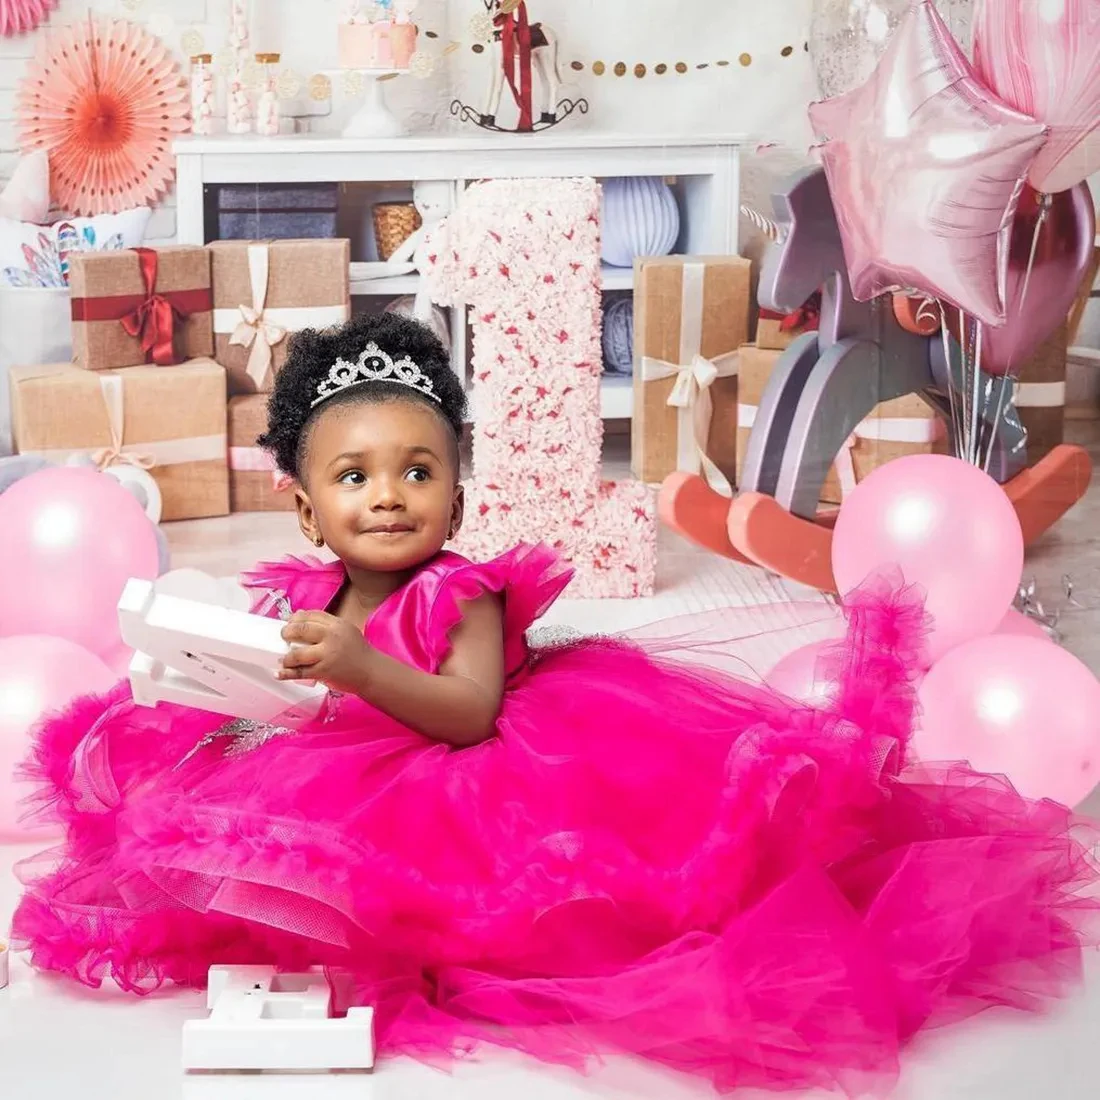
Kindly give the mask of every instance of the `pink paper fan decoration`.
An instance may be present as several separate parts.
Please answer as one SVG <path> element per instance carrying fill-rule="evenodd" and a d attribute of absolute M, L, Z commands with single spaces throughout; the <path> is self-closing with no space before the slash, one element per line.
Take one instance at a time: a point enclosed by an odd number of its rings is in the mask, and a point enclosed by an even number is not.
<path fill-rule="evenodd" d="M 8 37 L 27 32 L 35 28 L 48 17 L 49 12 L 57 6 L 58 0 L 0 0 L 0 33 Z"/>
<path fill-rule="evenodd" d="M 125 21 L 88 21 L 61 28 L 45 37 L 20 87 L 16 111 L 23 150 L 45 148 L 50 156 L 52 196 L 61 208 L 77 216 L 111 213 L 156 202 L 173 177 L 172 135 L 188 130 L 189 99 L 183 76 L 165 44 L 141 28 Z"/>

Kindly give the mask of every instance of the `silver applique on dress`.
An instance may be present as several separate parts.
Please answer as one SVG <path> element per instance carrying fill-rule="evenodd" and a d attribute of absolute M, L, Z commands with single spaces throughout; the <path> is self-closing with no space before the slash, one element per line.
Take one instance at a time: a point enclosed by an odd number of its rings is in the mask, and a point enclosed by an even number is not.
<path fill-rule="evenodd" d="M 292 734 L 296 731 L 287 728 L 246 719 L 233 719 L 201 739 L 176 766 L 177 770 L 205 748 L 220 741 L 226 742 L 223 754 L 224 759 L 240 756 L 255 750 L 276 737 Z"/>
<path fill-rule="evenodd" d="M 586 636 L 574 628 L 562 625 L 551 625 L 536 627 L 529 629 L 526 636 L 529 647 L 536 649 L 542 649 L 574 644 Z"/>

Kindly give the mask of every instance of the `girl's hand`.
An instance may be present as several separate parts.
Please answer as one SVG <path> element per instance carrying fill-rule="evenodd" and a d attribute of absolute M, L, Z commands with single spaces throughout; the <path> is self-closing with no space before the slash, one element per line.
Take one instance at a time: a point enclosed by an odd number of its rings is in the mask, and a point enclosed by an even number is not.
<path fill-rule="evenodd" d="M 371 650 L 360 631 L 350 623 L 322 611 L 296 612 L 282 631 L 282 638 L 293 645 L 276 677 L 280 680 L 317 680 L 338 691 L 356 694 L 362 689 Z"/>

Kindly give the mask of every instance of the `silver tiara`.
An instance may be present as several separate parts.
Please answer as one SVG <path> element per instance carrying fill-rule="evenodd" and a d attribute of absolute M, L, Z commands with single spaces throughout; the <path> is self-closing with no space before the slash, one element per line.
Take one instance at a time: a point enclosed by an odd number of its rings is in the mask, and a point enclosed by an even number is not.
<path fill-rule="evenodd" d="M 395 361 L 372 341 L 365 348 L 355 364 L 339 358 L 330 369 L 327 377 L 318 385 L 315 398 L 311 404 L 313 408 L 348 388 L 371 382 L 391 382 L 412 388 L 441 404 L 441 398 L 435 393 L 431 380 L 424 374 L 416 363 L 407 356 Z"/>

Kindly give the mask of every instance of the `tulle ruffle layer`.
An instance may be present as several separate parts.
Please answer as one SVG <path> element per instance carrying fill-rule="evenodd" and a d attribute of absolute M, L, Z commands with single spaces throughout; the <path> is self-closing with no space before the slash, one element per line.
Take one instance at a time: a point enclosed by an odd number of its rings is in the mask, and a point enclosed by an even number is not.
<path fill-rule="evenodd" d="M 330 967 L 344 1002 L 376 1005 L 380 1050 L 444 1058 L 486 1040 L 576 1067 L 603 1053 L 628 1052 L 735 1087 L 882 1089 L 894 1076 L 900 1049 L 915 1031 L 1001 1004 L 1035 1010 L 1076 982 L 1096 911 L 1092 832 L 1061 806 L 1025 801 L 1006 781 L 954 765 L 918 767 L 905 762 L 923 615 L 911 596 L 878 588 L 852 600 L 849 637 L 833 653 L 845 685 L 834 708 L 800 707 L 728 674 L 768 632 L 763 615 L 662 625 L 634 641 L 567 642 L 536 652 L 512 678 L 495 740 L 459 753 L 430 742 L 352 699 L 323 725 L 252 746 L 212 734 L 218 721 L 180 708 L 140 711 L 124 694 L 82 703 L 43 730 L 31 771 L 43 787 L 39 811 L 61 817 L 69 838 L 53 860 L 23 868 L 28 891 L 16 917 L 15 938 L 39 967 L 143 992 L 169 982 L 200 985 L 210 964 L 225 962 Z M 521 631 L 556 592 L 552 560 L 531 554 L 497 573 L 477 567 L 433 595 L 429 620 L 442 647 L 464 600 L 501 590 Z"/>

